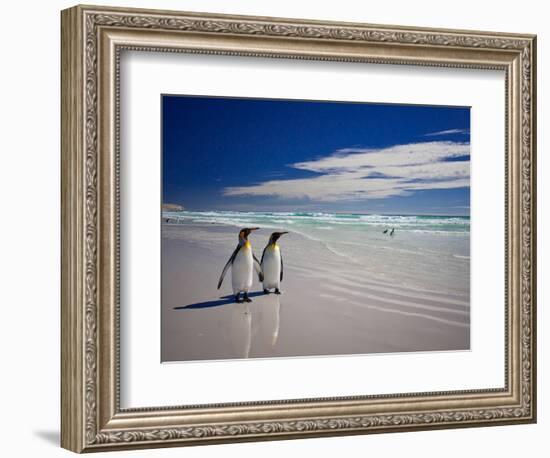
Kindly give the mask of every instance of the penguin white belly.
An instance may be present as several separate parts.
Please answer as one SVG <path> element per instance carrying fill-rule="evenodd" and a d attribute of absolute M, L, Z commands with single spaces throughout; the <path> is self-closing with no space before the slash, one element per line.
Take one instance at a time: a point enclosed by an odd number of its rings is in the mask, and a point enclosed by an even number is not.
<path fill-rule="evenodd" d="M 262 270 L 264 275 L 263 288 L 266 289 L 275 288 L 280 289 L 281 257 L 280 250 L 278 246 L 273 247 L 269 246 L 265 251 L 262 263 Z"/>
<path fill-rule="evenodd" d="M 252 285 L 253 279 L 253 259 L 251 246 L 247 244 L 242 247 L 237 254 L 232 264 L 232 283 L 233 293 L 236 294 L 240 292 L 248 292 Z"/>

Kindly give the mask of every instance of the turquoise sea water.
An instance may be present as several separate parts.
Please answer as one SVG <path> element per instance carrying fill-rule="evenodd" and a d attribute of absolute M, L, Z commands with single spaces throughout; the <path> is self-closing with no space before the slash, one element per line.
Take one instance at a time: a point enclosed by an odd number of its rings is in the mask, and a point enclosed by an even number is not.
<path fill-rule="evenodd" d="M 459 216 L 391 215 L 307 212 L 245 212 L 223 211 L 184 211 L 180 212 L 163 212 L 163 224 L 169 226 L 183 237 L 189 237 L 193 234 L 199 240 L 206 240 L 214 236 L 211 230 L 235 230 L 235 243 L 239 228 L 260 226 L 260 231 L 254 232 L 251 238 L 253 245 L 258 247 L 259 253 L 273 231 L 289 231 L 293 236 L 285 236 L 280 243 L 286 249 L 303 249 L 302 245 L 294 242 L 299 236 L 307 239 L 311 249 L 324 251 L 355 265 L 372 278 L 429 288 L 458 291 L 469 295 L 470 259 L 470 217 Z M 304 249 L 303 256 L 308 257 L 308 251 Z"/>
<path fill-rule="evenodd" d="M 163 216 L 172 220 L 173 223 L 220 224 L 239 226 L 260 226 L 276 228 L 286 227 L 304 231 L 315 230 L 332 230 L 349 231 L 360 230 L 368 232 L 378 232 L 395 227 L 395 231 L 405 232 L 446 235 L 469 235 L 470 229 L 470 218 L 466 216 L 389 215 L 342 213 L 288 212 L 242 212 L 220 211 L 183 211 L 181 212 L 164 212 Z"/>

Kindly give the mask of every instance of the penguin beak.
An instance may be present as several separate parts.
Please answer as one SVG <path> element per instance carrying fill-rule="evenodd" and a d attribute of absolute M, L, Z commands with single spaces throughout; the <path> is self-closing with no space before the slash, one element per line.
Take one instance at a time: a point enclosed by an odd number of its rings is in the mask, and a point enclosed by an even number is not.
<path fill-rule="evenodd" d="M 249 228 L 250 231 L 253 231 L 261 229 L 258 227 L 254 227 L 256 228 Z"/>
<path fill-rule="evenodd" d="M 272 233 L 271 238 L 271 242 L 276 242 L 282 235 L 287 234 L 289 233 L 285 231 L 286 232 L 276 232 Z"/>

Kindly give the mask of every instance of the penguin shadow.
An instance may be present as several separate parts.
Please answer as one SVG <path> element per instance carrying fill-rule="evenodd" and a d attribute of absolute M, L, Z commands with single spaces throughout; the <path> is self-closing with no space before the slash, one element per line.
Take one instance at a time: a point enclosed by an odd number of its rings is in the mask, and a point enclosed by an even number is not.
<path fill-rule="evenodd" d="M 172 308 L 175 310 L 201 309 L 206 308 L 217 307 L 225 305 L 235 304 L 234 297 L 233 295 L 226 295 L 228 296 L 223 296 L 216 300 L 209 301 L 196 303 L 183 306 L 178 306 Z M 263 291 L 259 291 L 255 292 L 251 292 L 248 296 L 252 298 L 264 295 Z"/>

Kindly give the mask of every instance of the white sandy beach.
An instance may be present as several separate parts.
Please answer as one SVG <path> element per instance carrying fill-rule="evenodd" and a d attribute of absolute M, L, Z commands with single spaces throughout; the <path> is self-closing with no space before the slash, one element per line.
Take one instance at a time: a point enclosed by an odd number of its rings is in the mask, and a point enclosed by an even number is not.
<path fill-rule="evenodd" d="M 349 241 L 344 235 L 331 239 L 316 239 L 281 224 L 280 229 L 292 231 L 280 240 L 285 265 L 282 295 L 264 295 L 256 277 L 253 285 L 250 304 L 232 303 L 230 273 L 219 291 L 215 288 L 222 269 L 237 243 L 238 226 L 201 222 L 178 224 L 163 219 L 162 243 L 162 362 L 176 361 L 328 355 L 423 351 L 466 350 L 470 345 L 469 270 L 469 235 L 442 236 L 416 231 L 399 231 L 393 238 L 382 234 L 382 228 L 350 235 Z M 249 236 L 257 258 L 274 228 L 265 227 Z"/>

